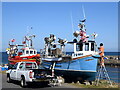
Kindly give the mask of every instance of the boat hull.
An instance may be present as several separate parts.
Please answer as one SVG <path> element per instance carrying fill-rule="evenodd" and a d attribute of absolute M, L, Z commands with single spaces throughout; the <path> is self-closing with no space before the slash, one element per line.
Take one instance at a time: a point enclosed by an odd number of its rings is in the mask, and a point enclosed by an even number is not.
<path fill-rule="evenodd" d="M 39 64 L 41 62 L 38 61 L 40 57 L 40 55 L 38 53 L 37 55 L 27 56 L 21 56 L 23 57 L 19 56 L 8 57 L 9 64 L 13 65 L 17 63 L 17 62 L 26 61 L 33 62 L 37 62 Z"/>
<path fill-rule="evenodd" d="M 87 80 L 90 81 L 94 81 L 95 80 L 96 72 L 89 72 L 77 71 L 63 70 L 55 70 L 55 74 L 58 76 L 64 76 L 62 77 L 72 82 L 73 81 L 83 81 Z"/>
<path fill-rule="evenodd" d="M 64 78 L 68 78 L 74 80 L 85 80 L 94 81 L 95 79 L 97 68 L 98 58 L 96 58 L 92 56 L 86 56 L 88 57 L 79 58 L 75 58 L 74 60 L 74 58 L 71 60 L 62 60 L 58 62 L 57 61 L 54 69 L 55 71 L 55 75 L 59 76 L 63 76 Z M 46 61 L 43 61 L 43 64 L 42 65 L 47 68 L 50 68 L 50 65 L 54 63 L 52 62 L 47 61 L 49 62 Z"/>

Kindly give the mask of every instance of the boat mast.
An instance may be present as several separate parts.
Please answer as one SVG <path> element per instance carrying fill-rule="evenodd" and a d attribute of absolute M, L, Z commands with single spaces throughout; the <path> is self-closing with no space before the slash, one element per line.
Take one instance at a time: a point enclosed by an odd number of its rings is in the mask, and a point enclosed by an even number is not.
<path fill-rule="evenodd" d="M 35 35 L 29 35 L 29 34 L 30 29 L 33 29 L 31 26 L 29 30 L 28 26 L 27 28 L 27 34 L 24 38 L 26 39 L 23 41 L 23 44 L 26 44 L 27 47 L 26 41 L 28 41 L 28 47 L 33 48 L 33 42 L 32 38 L 34 37 L 35 39 Z"/>
<path fill-rule="evenodd" d="M 76 31 L 73 33 L 74 37 L 78 38 L 78 40 L 76 39 L 74 39 L 74 42 L 83 41 L 83 42 L 86 41 L 87 36 L 86 35 L 86 31 L 85 24 L 86 18 L 84 8 L 82 5 L 84 19 L 79 21 L 81 22 L 78 24 L 78 26 L 80 29 L 79 30 L 81 31 Z M 79 36 L 81 36 L 80 39 L 79 41 Z"/>

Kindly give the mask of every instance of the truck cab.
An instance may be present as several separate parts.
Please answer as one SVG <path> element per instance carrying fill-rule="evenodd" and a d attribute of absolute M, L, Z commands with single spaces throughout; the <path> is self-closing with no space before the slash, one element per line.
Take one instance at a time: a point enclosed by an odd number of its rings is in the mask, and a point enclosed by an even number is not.
<path fill-rule="evenodd" d="M 36 62 L 19 62 L 17 63 L 5 73 L 7 73 L 7 82 L 11 82 L 11 80 L 16 80 L 21 82 L 21 86 L 23 87 L 27 85 L 27 83 L 38 82 L 44 81 L 48 81 L 52 78 L 53 78 L 51 75 L 51 71 L 49 70 L 44 69 L 46 68 L 42 69 L 44 68 L 38 68 L 38 66 Z"/>

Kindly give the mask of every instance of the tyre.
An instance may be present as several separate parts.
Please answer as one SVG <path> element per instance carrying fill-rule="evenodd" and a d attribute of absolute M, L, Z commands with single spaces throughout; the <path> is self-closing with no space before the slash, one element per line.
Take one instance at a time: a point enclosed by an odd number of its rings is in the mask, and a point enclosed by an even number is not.
<path fill-rule="evenodd" d="M 12 81 L 9 75 L 7 75 L 7 82 L 10 83 Z"/>
<path fill-rule="evenodd" d="M 21 87 L 25 87 L 24 88 L 26 87 L 26 82 L 24 77 L 22 77 L 20 83 Z"/>

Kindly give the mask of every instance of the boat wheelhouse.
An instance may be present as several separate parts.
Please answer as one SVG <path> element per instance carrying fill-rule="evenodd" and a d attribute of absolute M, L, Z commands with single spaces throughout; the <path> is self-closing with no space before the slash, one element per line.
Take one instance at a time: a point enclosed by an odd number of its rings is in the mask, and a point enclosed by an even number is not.
<path fill-rule="evenodd" d="M 12 44 L 11 45 L 9 41 L 9 45 L 7 46 L 10 46 L 6 49 L 8 56 L 9 65 L 13 65 L 18 62 L 24 61 L 37 62 L 37 64 L 40 64 L 40 54 L 37 54 L 37 50 L 35 49 L 34 49 L 32 41 L 32 37 L 35 37 L 35 35 L 31 35 L 33 36 L 25 36 L 24 39 L 25 39 L 22 43 L 22 44 L 17 45 L 19 44 L 14 44 L 13 41 L 14 43 L 13 39 L 12 42 L 11 40 Z"/>
<path fill-rule="evenodd" d="M 18 56 L 24 57 L 25 56 L 30 56 L 37 55 L 37 50 L 33 49 L 34 48 L 24 47 L 26 48 L 22 48 L 18 53 Z"/>
<path fill-rule="evenodd" d="M 87 43 L 79 42 L 68 42 L 68 44 L 72 44 L 74 47 L 74 52 L 72 53 L 72 57 L 80 56 L 84 55 L 82 56 L 87 55 L 93 54 L 92 55 L 98 54 L 97 49 L 97 45 L 95 41 L 89 40 L 91 41 L 85 42 Z"/>

